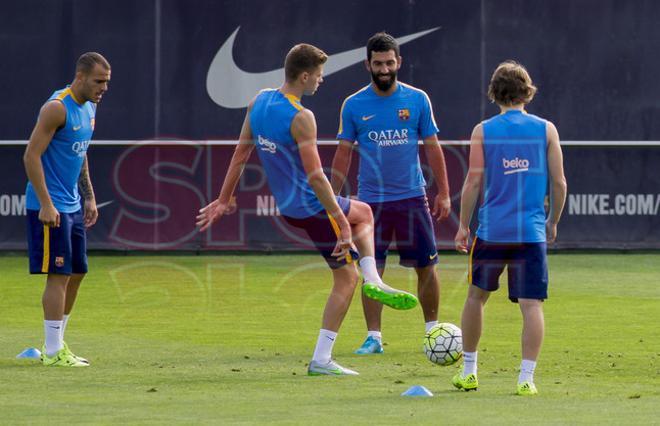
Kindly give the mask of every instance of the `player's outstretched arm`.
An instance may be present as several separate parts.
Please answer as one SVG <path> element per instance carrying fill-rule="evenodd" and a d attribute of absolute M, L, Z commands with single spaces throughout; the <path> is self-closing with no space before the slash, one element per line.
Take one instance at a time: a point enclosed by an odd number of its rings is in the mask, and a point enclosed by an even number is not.
<path fill-rule="evenodd" d="M 305 109 L 298 112 L 291 125 L 291 132 L 293 137 L 298 145 L 302 163 L 306 173 L 308 181 L 325 210 L 336 222 L 340 230 L 340 235 L 333 256 L 341 257 L 346 255 L 352 246 L 352 235 L 350 225 L 337 202 L 331 186 L 323 171 L 317 147 L 317 131 L 316 122 L 313 113 L 309 110 Z"/>
<path fill-rule="evenodd" d="M 252 101 L 248 107 L 239 138 L 239 142 L 235 149 L 218 198 L 206 206 L 199 210 L 199 214 L 196 218 L 196 226 L 200 226 L 200 232 L 204 231 L 216 221 L 220 219 L 225 212 L 232 208 L 231 202 L 232 196 L 242 174 L 245 166 L 254 148 L 254 142 L 251 128 L 249 118 L 253 103 Z"/>
<path fill-rule="evenodd" d="M 352 159 L 353 141 L 340 139 L 332 162 L 331 179 L 331 186 L 335 194 L 339 194 L 343 186 L 348 175 Z"/>
<path fill-rule="evenodd" d="M 478 124 L 473 130 L 470 145 L 469 168 L 462 191 L 459 228 L 455 237 L 455 246 L 458 251 L 467 254 L 470 234 L 469 228 L 472 216 L 474 210 L 482 187 L 484 168 L 483 137 L 483 132 L 482 125 Z"/>
<path fill-rule="evenodd" d="M 89 172 L 88 159 L 86 153 L 85 155 L 78 182 L 84 201 L 84 227 L 92 227 L 96 222 L 98 218 L 98 210 L 96 204 L 95 196 Z"/>
<path fill-rule="evenodd" d="M 428 163 L 432 170 L 438 192 L 433 203 L 432 215 L 439 221 L 448 217 L 451 211 L 451 201 L 449 193 L 449 189 L 445 158 L 442 148 L 439 143 L 436 134 L 424 138 L 423 142 Z"/>
<path fill-rule="evenodd" d="M 66 120 L 66 110 L 63 104 L 58 101 L 49 101 L 41 108 L 37 122 L 33 130 L 31 135 L 23 157 L 24 164 L 27 176 L 31 183 L 39 200 L 40 204 L 39 220 L 47 226 L 55 227 L 59 227 L 60 221 L 60 216 L 53 204 L 47 189 L 41 158 L 51 141 L 53 136 L 57 129 L 65 124 Z"/>
<path fill-rule="evenodd" d="M 563 164 L 563 157 L 558 132 L 553 123 L 547 121 L 546 131 L 548 146 L 548 151 L 547 155 L 548 161 L 548 169 L 550 177 L 551 190 L 550 199 L 550 212 L 546 224 L 546 234 L 547 242 L 554 242 L 557 234 L 557 225 L 559 221 L 564 207 L 567 190 L 567 185 L 564 173 Z"/>

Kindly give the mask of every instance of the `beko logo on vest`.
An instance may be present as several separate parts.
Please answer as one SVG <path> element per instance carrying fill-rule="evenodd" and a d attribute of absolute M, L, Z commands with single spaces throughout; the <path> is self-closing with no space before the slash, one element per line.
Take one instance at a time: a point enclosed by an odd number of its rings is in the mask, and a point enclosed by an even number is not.
<path fill-rule="evenodd" d="M 403 128 L 399 130 L 395 129 L 391 129 L 378 131 L 370 131 L 368 134 L 369 139 L 377 143 L 378 146 L 385 147 L 390 146 L 403 145 L 408 143 L 408 129 Z"/>
<path fill-rule="evenodd" d="M 266 138 L 265 138 L 260 135 L 258 135 L 258 143 L 260 146 L 260 150 L 268 152 L 275 155 L 277 148 L 276 144 Z"/>
<path fill-rule="evenodd" d="M 504 175 L 515 173 L 528 171 L 529 167 L 529 160 L 516 157 L 516 158 L 509 160 L 502 158 L 504 170 Z"/>

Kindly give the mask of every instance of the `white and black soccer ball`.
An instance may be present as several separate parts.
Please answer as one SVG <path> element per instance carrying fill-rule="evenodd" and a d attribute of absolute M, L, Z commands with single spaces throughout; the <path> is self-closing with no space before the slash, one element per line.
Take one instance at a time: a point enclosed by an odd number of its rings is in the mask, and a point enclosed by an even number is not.
<path fill-rule="evenodd" d="M 444 366 L 453 364 L 461 358 L 463 353 L 462 334 L 461 329 L 455 325 L 450 323 L 439 323 L 430 329 L 424 336 L 424 350 L 427 357 L 433 363 Z"/>

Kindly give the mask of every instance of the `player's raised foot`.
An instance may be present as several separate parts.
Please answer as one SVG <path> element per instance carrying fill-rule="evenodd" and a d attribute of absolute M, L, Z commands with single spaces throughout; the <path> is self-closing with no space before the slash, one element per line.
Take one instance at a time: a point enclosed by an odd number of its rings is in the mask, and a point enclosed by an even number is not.
<path fill-rule="evenodd" d="M 418 303 L 417 297 L 410 293 L 393 288 L 384 283 L 380 283 L 364 282 L 362 288 L 363 293 L 368 297 L 390 307 L 399 310 L 406 310 L 414 308 Z"/>
<path fill-rule="evenodd" d="M 72 356 L 76 359 L 81 362 L 89 365 L 89 361 L 86 359 L 76 355 L 71 351 L 66 343 L 67 342 L 63 342 L 63 347 L 65 351 L 66 351 Z"/>
<path fill-rule="evenodd" d="M 478 387 L 478 382 L 476 374 L 470 374 L 464 377 L 463 377 L 461 371 L 452 378 L 452 385 L 458 389 L 469 391 L 473 390 L 476 391 Z"/>
<path fill-rule="evenodd" d="M 359 375 L 359 373 L 355 371 L 345 368 L 339 365 L 339 364 L 332 360 L 327 363 L 322 364 L 313 360 L 309 363 L 308 372 L 308 376 L 316 376 L 327 375 L 334 376 L 355 375 Z"/>
<path fill-rule="evenodd" d="M 55 354 L 51 356 L 46 355 L 45 346 L 42 350 L 41 361 L 44 366 L 63 367 L 88 367 L 89 364 L 80 361 L 72 354 L 64 348 L 63 348 Z"/>
<path fill-rule="evenodd" d="M 380 341 L 372 336 L 368 336 L 360 348 L 357 349 L 354 353 L 359 355 L 374 354 L 382 354 L 384 350 L 382 345 Z"/>
<path fill-rule="evenodd" d="M 525 396 L 530 396 L 537 395 L 538 391 L 534 383 L 525 381 L 527 382 L 519 383 L 517 387 L 516 395 Z"/>

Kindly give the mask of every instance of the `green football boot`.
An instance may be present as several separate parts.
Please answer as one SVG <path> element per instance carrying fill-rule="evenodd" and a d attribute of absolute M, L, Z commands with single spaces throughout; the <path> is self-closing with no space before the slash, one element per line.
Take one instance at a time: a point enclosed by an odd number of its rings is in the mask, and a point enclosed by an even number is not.
<path fill-rule="evenodd" d="M 89 365 L 90 364 L 88 360 L 79 356 L 76 355 L 71 351 L 66 343 L 67 342 L 63 342 L 63 347 L 65 351 L 66 351 L 72 356 L 79 361 Z"/>
<path fill-rule="evenodd" d="M 470 374 L 464 377 L 463 378 L 462 373 L 458 372 L 452 379 L 452 383 L 455 388 L 467 391 L 471 391 L 472 390 L 476 391 L 478 387 L 478 382 L 476 374 Z"/>
<path fill-rule="evenodd" d="M 516 395 L 525 396 L 530 396 L 537 395 L 538 391 L 534 383 L 526 381 L 527 382 L 519 383 L 517 387 Z"/>
<path fill-rule="evenodd" d="M 362 286 L 362 291 L 366 296 L 383 304 L 398 310 L 406 310 L 414 308 L 418 303 L 417 297 L 410 293 L 393 288 L 384 283 L 374 283 L 365 281 Z"/>
<path fill-rule="evenodd" d="M 86 367 L 90 365 L 80 361 L 72 354 L 64 348 L 63 348 L 52 356 L 48 356 L 46 353 L 45 347 L 43 347 L 41 357 L 40 356 L 41 361 L 44 366 L 63 367 Z"/>

